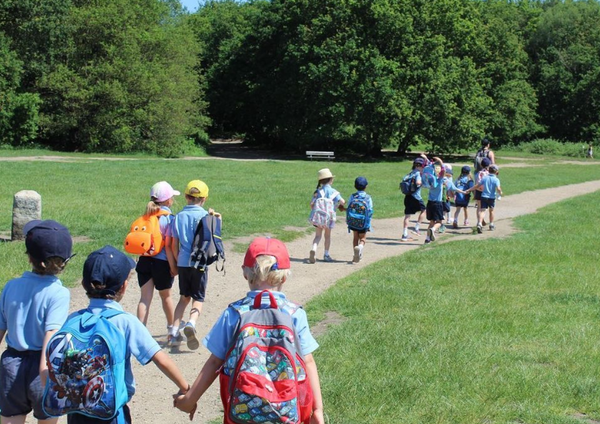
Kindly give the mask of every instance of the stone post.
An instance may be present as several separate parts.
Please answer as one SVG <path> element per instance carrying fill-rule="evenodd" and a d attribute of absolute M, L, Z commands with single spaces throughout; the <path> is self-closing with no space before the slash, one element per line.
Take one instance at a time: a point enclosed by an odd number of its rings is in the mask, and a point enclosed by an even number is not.
<path fill-rule="evenodd" d="M 31 190 L 23 190 L 18 192 L 14 195 L 12 225 L 12 233 L 11 240 L 24 240 L 23 227 L 32 220 L 37 220 L 41 219 L 42 213 L 41 195 L 35 191 Z"/>

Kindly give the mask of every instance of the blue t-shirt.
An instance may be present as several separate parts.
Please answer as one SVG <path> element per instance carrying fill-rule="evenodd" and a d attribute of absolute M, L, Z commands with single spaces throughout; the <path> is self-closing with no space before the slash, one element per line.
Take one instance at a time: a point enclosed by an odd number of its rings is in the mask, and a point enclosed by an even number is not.
<path fill-rule="evenodd" d="M 431 201 L 442 202 L 443 190 L 443 183 L 444 177 L 435 177 L 435 175 L 427 175 L 429 185 L 429 189 L 428 200 Z"/>
<path fill-rule="evenodd" d="M 417 169 L 415 168 L 410 172 L 409 177 L 410 179 L 414 178 L 415 179 L 415 183 L 417 188 L 415 192 L 411 194 L 416 200 L 422 200 L 421 191 L 422 179 L 421 172 Z"/>
<path fill-rule="evenodd" d="M 495 174 L 489 174 L 482 179 L 480 183 L 483 187 L 482 193 L 481 197 L 484 198 L 495 199 L 498 186 L 500 188 L 500 181 Z"/>
<path fill-rule="evenodd" d="M 330 184 L 325 184 L 317 191 L 323 191 L 324 193 L 324 197 L 327 198 L 332 199 L 336 208 L 337 208 L 338 205 L 342 198 L 339 192 L 333 188 Z M 315 198 L 317 197 L 313 197 L 313 199 Z M 318 193 L 317 196 L 318 198 Z"/>
<path fill-rule="evenodd" d="M 160 351 L 160 347 L 151 335 L 147 329 L 138 318 L 128 313 L 123 313 L 110 318 L 110 322 L 113 324 L 124 334 L 127 345 L 126 350 L 125 375 L 125 381 L 130 401 L 135 392 L 135 381 L 131 367 L 131 358 L 132 354 L 142 365 L 148 364 L 156 353 Z M 117 302 L 113 300 L 103 299 L 91 299 L 88 308 L 92 313 L 97 314 L 106 309 L 113 309 L 123 311 L 122 306 Z M 74 313 L 69 316 L 69 319 L 78 314 Z"/>
<path fill-rule="evenodd" d="M 196 227 L 201 219 L 209 213 L 202 207 L 198 205 L 187 205 L 173 218 L 172 225 L 172 237 L 179 239 L 179 254 L 177 260 L 177 265 L 180 267 L 191 267 L 190 261 L 192 250 L 192 245 Z"/>
<path fill-rule="evenodd" d="M 27 271 L 21 277 L 11 280 L 5 285 L 0 298 L 0 330 L 7 331 L 6 341 L 8 346 L 19 351 L 31 350 L 36 351 L 42 351 L 44 337 L 47 331 L 60 329 L 67 318 L 69 310 L 70 294 L 69 290 L 63 287 L 59 277 L 51 275 L 41 275 Z"/>
<path fill-rule="evenodd" d="M 224 360 L 231 345 L 240 316 L 238 311 L 229 306 L 221 315 L 208 334 L 203 340 L 203 343 L 212 354 L 221 359 Z M 300 343 L 300 348 L 302 355 L 308 355 L 317 349 L 319 345 L 310 332 L 309 325 L 307 319 L 306 313 L 302 308 L 298 308 L 292 316 L 293 324 Z M 286 300 L 285 294 L 279 292 L 271 291 L 277 300 Z M 254 297 L 262 291 L 251 291 L 247 293 L 246 298 L 254 299 Z"/>
<path fill-rule="evenodd" d="M 462 188 L 462 190 L 465 191 L 473 187 L 474 183 L 473 179 L 469 179 L 467 175 L 459 177 L 455 182 L 455 186 L 459 188 L 463 187 Z"/>
<path fill-rule="evenodd" d="M 160 231 L 163 237 L 163 239 L 167 237 L 171 237 L 172 233 L 171 224 L 173 220 L 173 215 L 163 215 L 159 217 L 159 223 Z M 154 256 L 154 258 L 167 261 L 166 248 L 163 248 L 159 253 Z M 161 206 L 161 210 L 164 210 L 171 213 L 170 207 L 165 206 Z"/>

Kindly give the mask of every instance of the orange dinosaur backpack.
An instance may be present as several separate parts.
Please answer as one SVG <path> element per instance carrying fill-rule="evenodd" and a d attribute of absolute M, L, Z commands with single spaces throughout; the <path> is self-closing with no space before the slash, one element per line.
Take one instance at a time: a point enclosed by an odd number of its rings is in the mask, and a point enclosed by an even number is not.
<path fill-rule="evenodd" d="M 160 211 L 155 214 L 141 216 L 132 223 L 129 234 L 125 237 L 124 245 L 125 251 L 132 254 L 144 256 L 155 256 L 164 248 L 164 240 L 160 231 L 159 216 L 170 215 L 170 212 L 161 209 Z"/>

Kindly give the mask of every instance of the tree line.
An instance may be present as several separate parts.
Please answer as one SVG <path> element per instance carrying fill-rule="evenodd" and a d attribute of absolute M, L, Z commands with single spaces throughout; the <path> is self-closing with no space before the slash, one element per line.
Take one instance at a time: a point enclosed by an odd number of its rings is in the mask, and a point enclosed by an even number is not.
<path fill-rule="evenodd" d="M 451 152 L 476 145 L 483 136 L 491 137 L 496 144 L 519 143 L 542 137 L 574 142 L 598 142 L 600 133 L 600 0 L 256 0 L 252 1 L 208 0 L 192 15 L 183 10 L 177 0 L 4 0 L 0 6 L 0 144 L 19 146 L 42 144 L 56 149 L 103 152 L 143 151 L 173 157 L 189 146 L 206 143 L 209 135 L 240 134 L 249 142 L 294 152 L 306 148 L 323 148 L 376 154 L 390 145 L 402 153 L 414 145 L 426 145 L 436 152 Z"/>

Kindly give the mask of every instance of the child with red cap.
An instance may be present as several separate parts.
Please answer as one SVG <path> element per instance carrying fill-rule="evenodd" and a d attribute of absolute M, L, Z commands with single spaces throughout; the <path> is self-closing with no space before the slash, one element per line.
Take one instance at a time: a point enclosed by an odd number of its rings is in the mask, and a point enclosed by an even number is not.
<path fill-rule="evenodd" d="M 247 335 L 243 333 L 250 326 L 248 316 L 259 314 L 264 310 L 271 310 L 273 314 L 287 314 L 293 326 L 294 346 L 297 346 L 299 355 L 303 357 L 305 376 L 299 371 L 295 379 L 298 388 L 307 378 L 313 399 L 309 407 L 313 412 L 307 416 L 299 414 L 303 423 L 324 424 L 323 408 L 319 378 L 316 364 L 312 352 L 318 348 L 318 344 L 310 332 L 306 314 L 300 306 L 289 301 L 281 290 L 290 274 L 290 258 L 286 247 L 280 240 L 262 237 L 254 239 L 247 250 L 242 268 L 244 277 L 248 283 L 250 290 L 245 297 L 229 305 L 202 342 L 211 353 L 188 393 L 175 397 L 174 403 L 177 408 L 193 416 L 197 402 L 219 375 L 221 384 L 221 396 L 225 412 L 224 423 L 228 424 L 234 422 L 232 416 L 237 413 L 265 415 L 265 419 L 269 419 L 269 414 L 276 414 L 277 405 L 268 401 L 266 391 L 273 393 L 282 382 L 276 378 L 270 381 L 269 376 L 272 372 L 265 375 L 254 374 L 253 381 L 262 381 L 264 385 L 263 395 L 235 395 L 235 390 L 230 391 L 235 379 L 228 380 L 236 371 L 237 360 L 242 360 L 242 355 L 236 356 L 240 352 L 245 352 L 240 344 Z M 241 401 L 245 403 L 234 408 L 232 403 Z M 263 328 L 267 328 L 275 323 L 265 322 Z M 294 408 L 302 409 L 302 405 L 294 405 Z M 253 338 L 258 339 L 264 335 L 260 334 Z"/>

